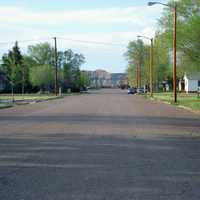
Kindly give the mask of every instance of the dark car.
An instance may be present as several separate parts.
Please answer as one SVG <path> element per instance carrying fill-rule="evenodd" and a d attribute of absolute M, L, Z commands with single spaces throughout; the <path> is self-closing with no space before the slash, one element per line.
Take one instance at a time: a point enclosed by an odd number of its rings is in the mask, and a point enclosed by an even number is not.
<path fill-rule="evenodd" d="M 129 87 L 127 93 L 130 94 L 135 94 L 136 92 L 136 88 L 131 87 L 130 89 Z"/>
<path fill-rule="evenodd" d="M 80 88 L 80 92 L 87 92 L 88 90 L 89 89 L 85 86 L 81 86 Z"/>

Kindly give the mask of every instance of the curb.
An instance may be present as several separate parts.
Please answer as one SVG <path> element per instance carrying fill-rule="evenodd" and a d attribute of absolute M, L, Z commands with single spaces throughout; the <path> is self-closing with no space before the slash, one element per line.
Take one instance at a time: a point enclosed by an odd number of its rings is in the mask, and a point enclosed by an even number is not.
<path fill-rule="evenodd" d="M 55 97 L 47 99 L 40 99 L 30 100 L 32 99 L 28 100 L 17 100 L 15 103 L 15 105 L 22 105 L 33 104 L 41 102 L 50 101 L 59 99 L 64 98 L 62 96 L 60 97 Z"/>
<path fill-rule="evenodd" d="M 17 100 L 13 103 L 12 104 L 8 104 L 4 106 L 1 107 L 0 105 L 0 109 L 4 109 L 9 108 L 16 106 L 20 106 L 27 105 L 31 104 L 29 105 L 35 104 L 41 102 L 50 101 L 60 99 L 65 97 L 62 96 L 60 97 L 58 97 L 46 99 L 40 99 L 30 100 L 32 99 L 26 100 Z"/>
<path fill-rule="evenodd" d="M 10 108 L 14 106 L 12 105 L 6 105 L 1 107 L 0 105 L 0 110 L 3 109 Z"/>

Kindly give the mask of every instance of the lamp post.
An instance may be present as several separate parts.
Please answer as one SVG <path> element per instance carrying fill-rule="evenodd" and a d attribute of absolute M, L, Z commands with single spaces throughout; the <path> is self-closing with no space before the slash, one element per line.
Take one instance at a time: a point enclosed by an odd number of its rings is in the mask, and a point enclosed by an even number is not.
<path fill-rule="evenodd" d="M 176 81 L 177 83 L 176 78 L 176 60 L 177 62 L 176 53 L 176 44 L 177 28 L 177 7 L 176 3 L 173 5 L 166 4 L 159 2 L 148 2 L 148 6 L 152 6 L 156 4 L 160 4 L 171 8 L 172 10 L 173 8 L 173 94 L 175 104 L 177 101 L 177 94 Z"/>
<path fill-rule="evenodd" d="M 140 36 L 136 36 L 139 38 L 143 38 L 147 39 L 151 41 L 150 54 L 150 75 L 149 73 L 150 77 L 149 79 L 150 81 L 150 96 L 153 97 L 153 38 L 151 38 L 144 36 L 138 35 Z"/>

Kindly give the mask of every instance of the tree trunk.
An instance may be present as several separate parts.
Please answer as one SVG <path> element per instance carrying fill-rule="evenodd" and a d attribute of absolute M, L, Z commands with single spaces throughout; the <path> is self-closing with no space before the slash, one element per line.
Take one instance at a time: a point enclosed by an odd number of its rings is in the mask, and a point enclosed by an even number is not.
<path fill-rule="evenodd" d="M 12 98 L 12 102 L 14 102 L 15 101 L 14 96 L 14 87 L 12 82 L 11 87 Z"/>
<path fill-rule="evenodd" d="M 23 67 L 22 74 L 22 95 L 24 95 L 25 81 L 24 73 L 24 69 Z"/>

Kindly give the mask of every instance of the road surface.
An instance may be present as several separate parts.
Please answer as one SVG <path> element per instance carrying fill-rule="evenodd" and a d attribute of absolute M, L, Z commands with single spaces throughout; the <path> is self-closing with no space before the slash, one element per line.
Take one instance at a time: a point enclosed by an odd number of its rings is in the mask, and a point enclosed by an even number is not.
<path fill-rule="evenodd" d="M 127 95 L 125 91 L 106 89 L 108 90 L 93 91 L 88 94 L 72 96 L 52 101 L 0 110 L 0 200 L 7 200 L 170 200 L 200 200 L 200 116 L 170 105 L 146 100 L 139 96 Z"/>

